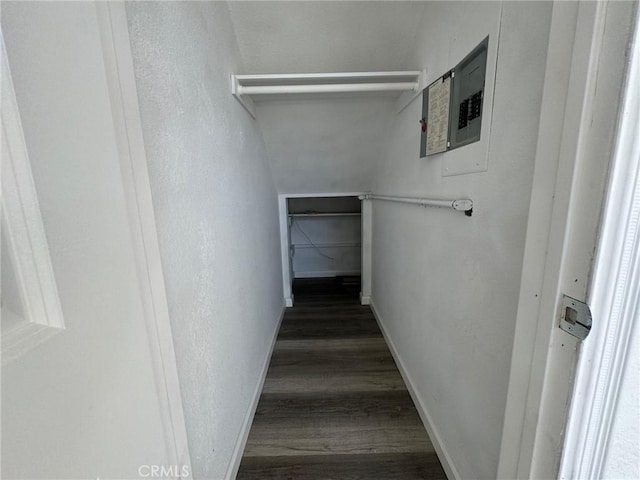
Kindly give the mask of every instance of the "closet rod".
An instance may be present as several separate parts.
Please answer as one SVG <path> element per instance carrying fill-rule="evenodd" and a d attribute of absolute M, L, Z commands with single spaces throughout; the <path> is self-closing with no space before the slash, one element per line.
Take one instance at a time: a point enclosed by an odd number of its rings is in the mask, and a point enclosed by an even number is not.
<path fill-rule="evenodd" d="M 237 85 L 236 91 L 238 95 L 258 95 L 281 94 L 298 94 L 302 93 L 306 94 L 321 93 L 348 93 L 371 92 L 393 92 L 414 91 L 418 90 L 418 82 L 391 82 L 389 83 L 364 83 L 342 84 L 325 84 L 303 85 L 265 85 L 253 86 Z"/>
<path fill-rule="evenodd" d="M 368 193 L 359 196 L 359 200 L 379 200 L 416 205 L 424 207 L 430 207 L 451 208 L 458 211 L 463 211 L 466 216 L 471 216 L 473 209 L 473 201 L 469 199 L 462 199 L 446 200 L 411 197 L 389 196 Z"/>

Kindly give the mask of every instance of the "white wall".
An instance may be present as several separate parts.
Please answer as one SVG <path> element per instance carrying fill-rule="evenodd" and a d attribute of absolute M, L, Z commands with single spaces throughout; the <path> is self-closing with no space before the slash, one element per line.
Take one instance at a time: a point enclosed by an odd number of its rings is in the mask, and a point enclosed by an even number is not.
<path fill-rule="evenodd" d="M 167 464 L 167 454 L 141 299 L 111 112 L 95 8 L 92 3 L 64 3 L 2 2 L 2 26 L 54 273 L 67 329 L 2 368 L 2 478 L 137 478 L 140 464 Z"/>
<path fill-rule="evenodd" d="M 371 187 L 373 168 L 381 159 L 384 151 L 384 134 L 388 126 L 389 117 L 395 106 L 395 100 L 388 98 L 349 98 L 337 99 L 324 98 L 301 100 L 269 101 L 258 103 L 256 111 L 259 124 L 264 136 L 271 166 L 279 193 L 327 193 L 368 191 Z"/>
<path fill-rule="evenodd" d="M 227 470 L 283 308 L 276 191 L 268 165 L 262 138 L 256 124 L 230 93 L 230 74 L 242 71 L 227 4 L 220 2 L 133 3 L 127 9 L 149 170 L 187 427 L 194 478 L 221 479 Z"/>
<path fill-rule="evenodd" d="M 413 387 L 452 465 L 461 478 L 495 478 L 497 468 L 508 381 L 531 183 L 551 9 L 549 3 L 505 3 L 502 12 L 500 2 L 431 3 L 413 50 L 416 65 L 426 64 L 431 81 L 455 65 L 490 32 L 490 51 L 497 46 L 493 27 L 501 20 L 494 103 L 484 105 L 485 111 L 493 107 L 492 135 L 487 139 L 488 125 L 483 125 L 483 139 L 488 140 L 488 172 L 442 177 L 442 163 L 450 153 L 418 159 L 420 129 L 416 121 L 421 117 L 421 101 L 415 101 L 395 119 L 388 141 L 387 158 L 378 166 L 373 190 L 378 193 L 453 198 L 464 195 L 474 200 L 474 212 L 471 218 L 449 211 L 378 202 L 373 202 L 373 281 L 372 302 L 413 383 Z M 457 157 L 479 154 L 477 148 L 469 145 L 454 152 Z"/>
<path fill-rule="evenodd" d="M 283 1 L 231 1 L 230 8 L 234 27 L 247 73 L 293 73 L 407 70 L 415 68 L 409 57 L 411 44 L 427 8 L 427 2 L 375 2 L 341 1 L 337 2 L 309 1 L 282 2 Z"/>

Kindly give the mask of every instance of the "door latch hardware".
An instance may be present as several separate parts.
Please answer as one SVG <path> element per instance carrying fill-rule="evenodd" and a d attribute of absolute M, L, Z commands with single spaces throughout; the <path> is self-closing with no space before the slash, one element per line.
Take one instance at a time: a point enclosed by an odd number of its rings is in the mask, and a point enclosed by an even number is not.
<path fill-rule="evenodd" d="M 559 327 L 563 330 L 581 340 L 584 340 L 590 332 L 592 324 L 592 317 L 590 309 L 587 304 L 566 295 L 563 295 L 562 309 Z"/>

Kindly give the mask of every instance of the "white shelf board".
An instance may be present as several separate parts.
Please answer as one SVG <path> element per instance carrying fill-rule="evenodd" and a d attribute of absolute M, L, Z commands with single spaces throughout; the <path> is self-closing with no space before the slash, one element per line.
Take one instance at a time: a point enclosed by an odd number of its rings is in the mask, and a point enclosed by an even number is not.
<path fill-rule="evenodd" d="M 364 83 L 416 82 L 421 72 L 419 71 L 390 71 L 386 72 L 360 72 L 326 73 L 286 74 L 264 74 L 234 75 L 238 84 L 244 86 L 266 86 L 289 85 L 326 85 Z"/>
<path fill-rule="evenodd" d="M 292 244 L 293 247 L 298 248 L 352 248 L 361 247 L 361 243 L 317 243 L 314 245 L 307 243 L 303 243 L 299 244 Z"/>
<path fill-rule="evenodd" d="M 287 98 L 293 95 L 301 95 L 317 97 L 332 96 L 350 96 L 367 94 L 400 96 L 407 93 L 414 95 L 421 88 L 423 71 L 356 72 L 284 74 L 257 74 L 231 75 L 231 90 L 233 95 L 255 119 L 255 104 L 256 99 L 269 100 Z"/>
<path fill-rule="evenodd" d="M 290 217 L 329 217 L 352 216 L 361 216 L 361 212 L 338 212 L 334 213 L 297 213 L 289 214 Z"/>

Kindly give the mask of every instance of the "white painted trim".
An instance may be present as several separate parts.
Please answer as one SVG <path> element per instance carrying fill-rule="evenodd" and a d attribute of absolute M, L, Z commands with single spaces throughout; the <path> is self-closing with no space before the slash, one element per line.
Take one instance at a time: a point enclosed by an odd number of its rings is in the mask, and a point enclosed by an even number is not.
<path fill-rule="evenodd" d="M 274 332 L 268 352 L 263 362 L 260 377 L 253 394 L 252 400 L 246 414 L 239 434 L 236 443 L 229 466 L 224 478 L 230 480 L 236 478 L 251 428 L 252 424 L 262 391 L 280 328 L 286 309 L 286 304 L 282 309 L 279 320 Z"/>
<path fill-rule="evenodd" d="M 1 113 L 2 135 L 2 203 L 3 225 L 15 268 L 27 321 L 42 325 L 59 328 L 65 328 L 46 237 L 27 149 L 3 38 L 0 32 L 2 63 L 2 106 Z"/>
<path fill-rule="evenodd" d="M 279 220 L 281 252 L 283 289 L 286 307 L 292 307 L 294 302 L 294 297 L 292 291 L 292 284 L 294 275 L 290 252 L 290 236 L 288 208 L 287 199 L 292 198 L 338 197 L 358 197 L 365 194 L 365 192 L 319 192 L 315 193 L 283 193 L 278 195 Z M 362 264 L 362 272 L 366 267 L 370 271 L 370 257 L 367 265 Z M 353 273 L 340 273 L 344 275 Z"/>
<path fill-rule="evenodd" d="M 289 221 L 287 203 L 287 197 L 279 194 L 278 199 L 280 236 L 281 250 L 282 276 L 283 286 L 283 291 L 286 307 L 293 307 L 293 299 L 292 286 L 293 276 L 291 260 L 290 243 L 290 236 Z"/>
<path fill-rule="evenodd" d="M 419 71 L 385 71 L 383 72 L 343 72 L 321 73 L 266 74 L 248 74 L 234 75 L 239 85 L 251 86 L 260 85 L 299 84 L 311 85 L 326 84 L 335 84 L 344 81 L 351 83 L 367 82 L 371 83 L 395 81 L 413 81 L 422 73 Z"/>
<path fill-rule="evenodd" d="M 175 465 L 185 466 L 192 471 L 170 321 L 151 193 L 134 70 L 125 6 L 124 2 L 95 2 L 100 32 L 123 181 L 136 260 L 138 277 L 153 366 L 169 461 Z"/>
<path fill-rule="evenodd" d="M 514 340 L 498 470 L 498 478 L 516 478 L 525 442 L 529 443 L 525 449 L 533 451 L 531 427 L 525 424 L 530 381 L 534 375 L 539 376 L 544 373 L 536 371 L 537 365 L 533 364 L 537 333 L 545 271 L 545 266 L 554 206 L 553 198 L 559 162 L 558 158 L 562 136 L 559 119 L 565 117 L 566 99 L 571 71 L 570 62 L 575 35 L 578 2 L 559 2 L 554 3 L 551 24 L 538 137 L 531 198 L 530 204 L 538 207 L 529 211 Z M 530 408 L 539 409 L 539 404 Z"/>
<path fill-rule="evenodd" d="M 2 193 L 1 202 L 2 222 L 11 262 L 13 266 L 24 317 L 16 315 L 5 309 L 1 315 L 14 317 L 13 328 L 4 330 L 2 336 L 2 365 L 7 364 L 64 329 L 64 321 L 46 237 L 19 112 L 3 37 L 0 30 L 1 69 L 2 75 L 1 99 L 2 107 L 1 111 Z"/>
<path fill-rule="evenodd" d="M 361 241 L 362 245 L 361 256 L 361 284 L 360 301 L 362 305 L 369 305 L 370 299 L 372 292 L 372 262 L 373 242 L 372 238 L 373 234 L 373 206 L 371 200 L 363 200 L 361 203 Z"/>
<path fill-rule="evenodd" d="M 371 298 L 370 307 L 398 368 L 406 385 L 412 399 L 444 470 L 449 480 L 461 480 L 462 478 L 457 470 L 442 438 L 437 430 L 430 414 L 425 404 L 414 386 L 414 382 L 405 365 L 399 352 L 388 333 L 385 327 L 383 319 L 376 308 L 373 300 Z"/>
<path fill-rule="evenodd" d="M 623 2 L 554 2 L 531 200 L 526 239 L 511 367 L 498 472 L 498 478 L 557 478 L 568 411 L 572 395 L 576 362 L 580 347 L 578 340 L 557 327 L 562 293 L 587 301 L 604 195 L 624 70 L 624 57 L 632 4 Z"/>
<path fill-rule="evenodd" d="M 284 197 L 285 199 L 294 198 L 304 198 L 327 197 L 358 197 L 365 194 L 367 192 L 358 191 L 360 192 L 329 192 L 331 193 L 323 192 L 301 193 L 289 193 L 279 194 L 279 197 Z"/>
<path fill-rule="evenodd" d="M 640 318 L 640 305 L 637 296 L 640 286 L 640 165 L 640 113 L 637 108 L 640 102 L 640 18 L 637 10 L 635 39 L 626 84 L 626 96 L 623 107 L 612 176 L 608 189 L 608 196 L 591 294 L 592 315 L 595 320 L 593 328 L 584 344 L 579 364 L 560 473 L 562 479 L 576 478 L 594 480 L 601 478 L 608 441 L 617 402 L 618 390 L 622 378 L 634 321 Z"/>

